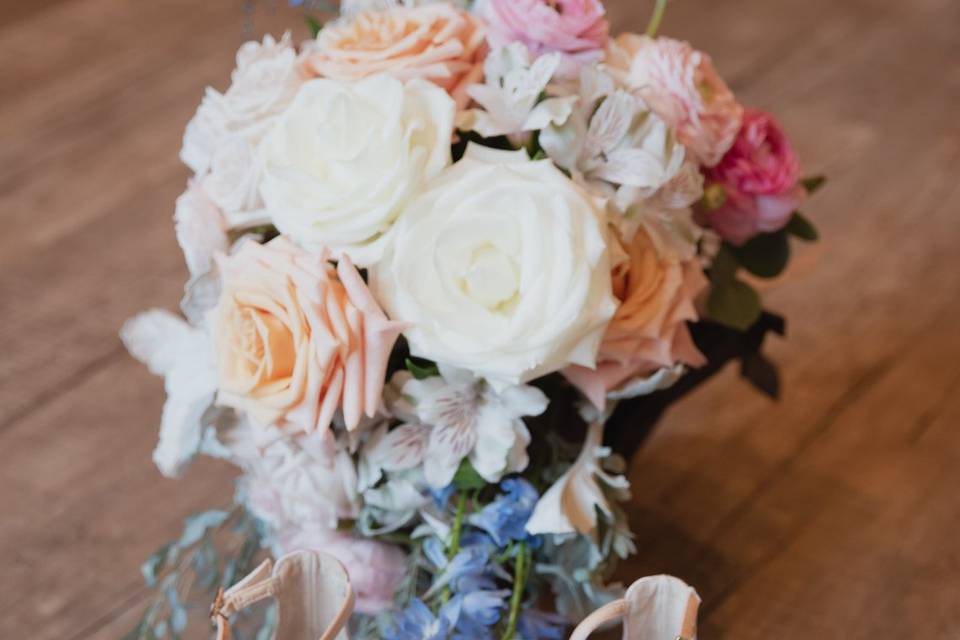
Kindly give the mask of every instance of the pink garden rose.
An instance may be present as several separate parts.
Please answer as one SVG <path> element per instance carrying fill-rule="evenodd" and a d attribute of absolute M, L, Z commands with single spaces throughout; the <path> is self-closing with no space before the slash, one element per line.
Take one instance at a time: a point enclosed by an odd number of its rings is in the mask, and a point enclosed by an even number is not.
<path fill-rule="evenodd" d="M 634 34 L 623 34 L 611 43 L 608 53 L 607 65 L 613 74 L 624 84 L 643 98 L 657 114 L 675 129 L 679 140 L 703 166 L 711 167 L 716 164 L 731 146 L 740 128 L 743 109 L 715 69 L 709 56 L 692 48 L 688 43 L 663 37 L 654 39 Z"/>
<path fill-rule="evenodd" d="M 407 571 L 405 555 L 399 547 L 372 539 L 359 538 L 332 530 L 316 529 L 312 530 L 293 530 L 281 531 L 274 535 L 275 552 L 280 555 L 302 550 L 314 550 L 330 554 L 342 563 L 347 570 L 356 598 L 356 611 L 365 614 L 376 614 L 392 607 L 394 593 Z"/>
<path fill-rule="evenodd" d="M 578 68 L 584 64 L 602 60 L 608 39 L 609 27 L 603 6 L 599 0 L 481 0 L 477 6 L 477 12 L 488 24 L 487 40 L 494 48 L 507 45 L 513 42 L 522 42 L 534 58 L 546 53 L 557 52 L 563 55 L 563 61 L 558 72 L 561 76 L 574 76 Z"/>
<path fill-rule="evenodd" d="M 697 259 L 684 260 L 668 251 L 661 251 L 645 228 L 639 228 L 631 242 L 622 243 L 628 259 L 616 267 L 613 273 L 613 291 L 621 303 L 607 329 L 599 350 L 596 370 L 573 365 L 562 371 L 568 380 L 582 391 L 596 407 L 604 408 L 607 393 L 639 377 L 645 377 L 664 367 L 671 367 L 680 363 L 692 366 L 701 366 L 707 362 L 693 342 L 686 322 L 698 320 L 694 299 L 708 284 Z"/>
<path fill-rule="evenodd" d="M 379 408 L 388 357 L 401 327 L 386 318 L 353 265 L 344 257 L 335 269 L 329 261 L 328 252 L 308 253 L 281 236 L 262 246 L 249 240 L 232 256 L 219 256 L 218 264 L 222 278 L 222 292 L 217 306 L 212 312 L 212 332 L 217 350 L 219 385 L 218 403 L 248 412 L 254 422 L 264 426 L 293 426 L 305 432 L 324 431 L 340 408 L 348 430 L 357 427 L 363 414 L 373 417 Z"/>
<path fill-rule="evenodd" d="M 387 73 L 402 81 L 418 78 L 430 81 L 446 90 L 460 106 L 466 106 L 465 88 L 481 79 L 483 61 L 486 53 L 483 26 L 473 15 L 447 3 L 432 3 L 413 7 L 393 7 L 388 10 L 363 12 L 327 25 L 318 35 L 316 41 L 307 45 L 305 51 L 306 66 L 310 71 L 323 77 L 339 80 L 353 80 L 380 73 Z"/>
<path fill-rule="evenodd" d="M 726 197 L 723 205 L 702 215 L 704 219 L 719 235 L 733 244 L 740 245 L 759 233 L 777 231 L 786 224 L 803 199 L 804 190 L 798 183 L 800 176 L 799 162 L 782 128 L 772 116 L 762 111 L 747 110 L 744 114 L 742 127 L 734 144 L 718 165 L 706 172 L 707 184 L 718 184 L 723 187 Z"/>

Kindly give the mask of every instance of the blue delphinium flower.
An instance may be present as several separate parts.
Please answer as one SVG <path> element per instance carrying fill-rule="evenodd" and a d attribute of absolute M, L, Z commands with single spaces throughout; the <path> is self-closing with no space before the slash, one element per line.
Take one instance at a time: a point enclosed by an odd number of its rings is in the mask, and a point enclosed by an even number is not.
<path fill-rule="evenodd" d="M 406 609 L 397 614 L 392 628 L 386 632 L 385 640 L 448 640 L 459 620 L 461 612 L 462 598 L 458 596 L 446 602 L 435 616 L 431 610 L 425 603 L 418 599 L 412 600 Z"/>
<path fill-rule="evenodd" d="M 493 591 L 474 591 L 462 595 L 461 614 L 455 630 L 455 638 L 461 638 L 473 640 L 493 640 L 493 626 L 500 620 L 502 612 L 507 606 L 507 601 L 512 593 L 508 590 L 497 590 Z"/>
<path fill-rule="evenodd" d="M 532 538 L 526 532 L 525 527 L 539 499 L 539 495 L 534 487 L 523 478 L 508 478 L 501 483 L 502 494 L 479 511 L 471 515 L 468 520 L 470 524 L 484 530 L 498 547 L 504 547 L 511 541 L 523 541 Z"/>
<path fill-rule="evenodd" d="M 447 586 L 455 593 L 465 593 L 480 590 L 492 590 L 495 586 L 491 571 L 489 550 L 480 545 L 463 547 L 450 561 L 446 557 L 443 545 L 437 538 L 430 538 L 423 545 L 424 556 L 440 570 L 429 591 L 428 596 Z"/>
<path fill-rule="evenodd" d="M 563 640 L 568 623 L 566 619 L 559 615 L 530 609 L 520 615 L 517 627 L 517 634 L 518 640 Z"/>

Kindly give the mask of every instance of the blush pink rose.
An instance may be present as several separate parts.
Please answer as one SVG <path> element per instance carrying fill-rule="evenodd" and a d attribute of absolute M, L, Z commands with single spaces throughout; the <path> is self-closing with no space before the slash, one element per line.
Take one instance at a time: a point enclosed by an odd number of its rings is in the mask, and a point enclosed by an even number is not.
<path fill-rule="evenodd" d="M 402 81 L 418 78 L 430 81 L 447 91 L 460 106 L 467 106 L 466 87 L 479 81 L 482 76 L 486 48 L 482 23 L 469 13 L 446 3 L 433 3 L 414 7 L 394 7 L 387 10 L 363 12 L 325 26 L 318 35 L 316 41 L 305 47 L 305 64 L 309 70 L 324 77 L 340 80 L 353 80 L 380 73 L 387 73 Z"/>
<path fill-rule="evenodd" d="M 407 571 L 406 556 L 398 546 L 374 540 L 359 538 L 332 530 L 316 529 L 311 531 L 287 530 L 274 535 L 275 554 L 282 555 L 301 550 L 314 550 L 327 553 L 338 559 L 347 570 L 356 598 L 356 611 L 366 614 L 376 614 L 392 607 L 394 593 Z"/>
<path fill-rule="evenodd" d="M 402 327 L 386 318 L 353 265 L 344 257 L 335 270 L 326 251 L 315 254 L 307 253 L 282 236 L 262 246 L 249 240 L 234 255 L 218 257 L 223 286 L 217 307 L 211 312 L 211 328 L 217 352 L 219 382 L 218 403 L 247 412 L 258 425 L 294 426 L 307 433 L 326 429 L 339 409 L 349 430 L 358 426 L 362 413 L 372 417 L 379 409 L 388 356 Z"/>
<path fill-rule="evenodd" d="M 708 284 L 697 259 L 684 260 L 668 252 L 661 252 L 646 229 L 640 228 L 631 242 L 622 243 L 627 259 L 615 268 L 613 274 L 613 293 L 622 303 L 608 326 L 599 350 L 596 370 L 580 366 L 567 367 L 562 373 L 598 408 L 604 408 L 607 394 L 636 378 L 647 376 L 664 367 L 671 367 L 680 363 L 696 367 L 707 362 L 693 342 L 686 323 L 699 319 L 693 301 Z"/>
<path fill-rule="evenodd" d="M 573 76 L 581 65 L 602 60 L 608 39 L 609 27 L 602 3 L 598 0 L 483 0 L 477 4 L 477 12 L 488 24 L 487 40 L 492 47 L 505 46 L 513 42 L 519 42 L 525 45 L 534 58 L 547 53 L 558 52 L 564 57 L 558 74 L 562 76 Z"/>
<path fill-rule="evenodd" d="M 734 144 L 718 165 L 706 172 L 707 184 L 720 184 L 727 196 L 723 205 L 701 215 L 720 236 L 738 246 L 759 233 L 778 231 L 785 225 L 804 198 L 804 189 L 799 185 L 800 171 L 799 162 L 782 128 L 772 116 L 762 111 L 747 110 L 744 114 L 742 127 Z"/>
<path fill-rule="evenodd" d="M 703 166 L 714 166 L 732 145 L 740 127 L 743 110 L 728 87 L 716 71 L 709 56 L 692 48 L 688 43 L 663 37 L 654 39 L 634 34 L 622 34 L 608 48 L 607 64 L 612 73 L 624 84 L 641 96 L 657 114 L 675 129 L 679 140 Z"/>

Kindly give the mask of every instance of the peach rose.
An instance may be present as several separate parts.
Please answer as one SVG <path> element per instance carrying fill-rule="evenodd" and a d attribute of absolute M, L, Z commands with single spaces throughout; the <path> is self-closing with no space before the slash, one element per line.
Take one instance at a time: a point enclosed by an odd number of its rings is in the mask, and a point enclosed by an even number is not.
<path fill-rule="evenodd" d="M 654 39 L 628 33 L 620 35 L 608 47 L 607 66 L 619 81 L 641 96 L 655 112 L 676 130 L 678 138 L 702 164 L 708 167 L 716 165 L 732 145 L 740 128 L 743 110 L 728 87 L 716 71 L 709 56 L 692 48 L 688 43 L 664 37 Z"/>
<path fill-rule="evenodd" d="M 233 256 L 219 256 L 218 263 L 222 277 L 222 292 L 210 322 L 217 352 L 219 382 L 218 403 L 247 412 L 260 425 L 295 426 L 305 432 L 327 429 L 338 407 L 349 430 L 356 427 L 363 414 L 374 416 L 379 407 L 388 356 L 401 328 L 398 324 L 388 321 L 348 258 L 342 259 L 336 269 L 328 261 L 328 251 L 310 255 L 281 236 L 263 246 L 249 240 Z"/>
<path fill-rule="evenodd" d="M 693 342 L 686 323 L 698 319 L 693 300 L 708 284 L 697 258 L 684 260 L 668 251 L 661 251 L 648 231 L 641 227 L 631 242 L 622 243 L 627 259 L 616 266 L 613 272 L 613 292 L 621 303 L 606 331 L 599 351 L 597 368 L 593 370 L 582 366 L 570 366 L 562 373 L 599 408 L 604 408 L 607 393 L 637 378 L 680 363 L 692 366 L 701 366 L 707 362 Z"/>
<path fill-rule="evenodd" d="M 386 11 L 372 11 L 358 14 L 328 25 L 319 33 L 315 42 L 307 46 L 305 60 L 308 69 L 324 77 L 342 80 L 358 79 L 379 73 L 387 73 L 403 81 L 415 78 L 425 79 L 445 89 L 461 107 L 466 105 L 465 87 L 482 78 L 482 65 L 485 52 L 483 24 L 470 14 L 447 3 L 433 3 L 415 7 L 396 7 Z"/>

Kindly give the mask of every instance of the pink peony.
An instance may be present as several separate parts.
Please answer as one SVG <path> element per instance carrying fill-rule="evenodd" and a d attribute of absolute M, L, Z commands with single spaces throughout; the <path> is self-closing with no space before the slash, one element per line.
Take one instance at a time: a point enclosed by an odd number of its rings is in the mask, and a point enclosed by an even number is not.
<path fill-rule="evenodd" d="M 218 257 L 223 289 L 217 307 L 213 310 L 211 327 L 217 351 L 219 380 L 218 403 L 247 412 L 260 426 L 293 426 L 305 432 L 325 431 L 339 408 L 349 430 L 358 426 L 362 413 L 372 417 L 379 410 L 387 360 L 401 327 L 386 318 L 357 271 L 345 257 L 335 269 L 329 261 L 329 252 L 307 253 L 282 236 L 263 246 L 249 240 L 234 255 Z"/>
<path fill-rule="evenodd" d="M 281 531 L 274 535 L 274 551 L 278 556 L 301 550 L 314 550 L 328 553 L 340 561 L 347 569 L 356 598 L 356 611 L 366 614 L 374 614 L 392 608 L 394 592 L 407 571 L 406 559 L 402 550 L 397 546 L 375 540 L 359 538 L 332 530 L 317 529 L 313 530 L 293 530 Z"/>
<path fill-rule="evenodd" d="M 720 236 L 734 244 L 740 245 L 759 233 L 777 231 L 786 224 L 803 199 L 804 191 L 798 183 L 800 175 L 799 162 L 781 126 L 768 113 L 748 109 L 744 114 L 742 127 L 734 144 L 718 165 L 706 172 L 706 182 L 722 185 L 727 198 L 722 206 L 703 214 L 705 220 Z"/>
<path fill-rule="evenodd" d="M 706 361 L 693 342 L 686 323 L 698 319 L 693 300 L 708 284 L 697 259 L 685 260 L 659 249 L 647 231 L 641 227 L 630 242 L 623 244 L 628 259 L 616 267 L 613 274 L 613 291 L 621 303 L 607 329 L 599 350 L 596 370 L 573 365 L 562 371 L 568 380 L 577 387 L 599 408 L 603 409 L 607 393 L 639 377 L 647 376 L 664 367 L 671 367 L 679 363 L 701 367 Z"/>
<path fill-rule="evenodd" d="M 667 38 L 654 39 L 634 34 L 623 34 L 611 43 L 608 53 L 607 65 L 611 72 L 623 83 L 644 98 L 655 112 L 676 130 L 678 138 L 701 164 L 709 167 L 715 165 L 732 145 L 740 127 L 743 110 L 714 67 L 709 56 L 692 48 L 688 43 Z"/>
<path fill-rule="evenodd" d="M 604 17 L 605 9 L 599 0 L 482 0 L 478 5 L 477 12 L 488 24 L 487 41 L 494 47 L 504 46 L 514 42 L 520 42 L 526 46 L 534 58 L 546 53 L 557 52 L 563 54 L 563 61 L 558 73 L 563 76 L 573 76 L 581 65 L 602 60 L 608 39 L 609 25 Z"/>

